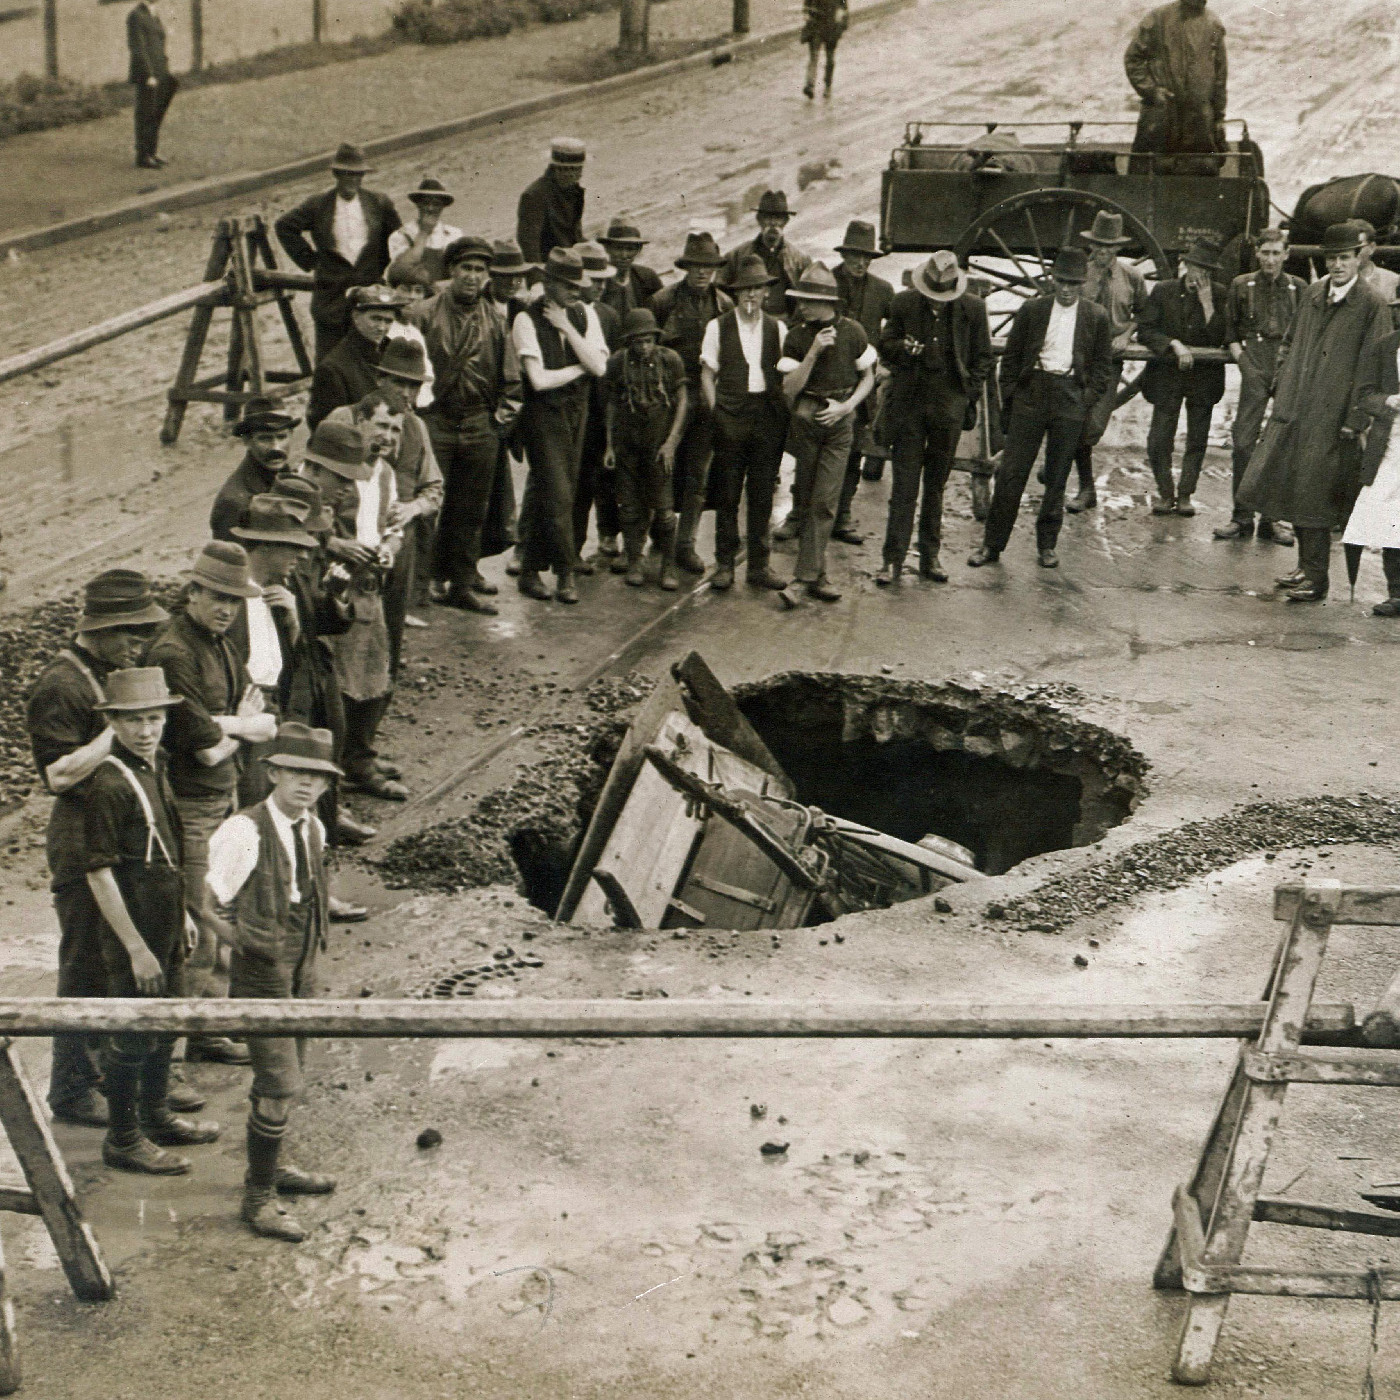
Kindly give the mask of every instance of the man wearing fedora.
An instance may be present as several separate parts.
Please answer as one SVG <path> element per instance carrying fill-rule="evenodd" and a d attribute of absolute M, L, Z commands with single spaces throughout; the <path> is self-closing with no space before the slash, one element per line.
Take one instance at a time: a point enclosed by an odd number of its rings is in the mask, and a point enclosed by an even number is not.
<path fill-rule="evenodd" d="M 636 588 L 644 585 L 643 553 L 649 533 L 655 539 L 660 556 L 659 587 L 672 592 L 680 586 L 675 561 L 676 516 L 673 499 L 673 464 L 686 416 L 687 398 L 685 369 L 678 353 L 658 344 L 659 329 L 651 311 L 641 306 L 626 313 L 619 337 L 622 347 L 610 356 L 603 382 L 605 393 L 605 465 L 614 480 L 626 562 L 626 583 Z"/>
<path fill-rule="evenodd" d="M 1339 222 L 1325 230 L 1323 247 L 1328 277 L 1309 285 L 1281 349 L 1272 411 L 1254 451 L 1237 496 L 1238 504 L 1275 520 L 1290 520 L 1297 538 L 1299 569 L 1275 581 L 1292 603 L 1320 602 L 1328 595 L 1331 527 L 1345 523 L 1355 499 L 1359 466 L 1358 439 L 1371 420 L 1361 405 L 1365 377 L 1363 370 L 1375 346 L 1392 328 L 1390 307 L 1359 279 L 1362 239 L 1354 225 Z"/>
<path fill-rule="evenodd" d="M 523 449 L 519 443 L 518 417 L 516 424 L 500 433 L 497 464 L 483 535 L 482 556 L 487 558 L 512 549 L 506 568 L 507 575 L 518 575 L 521 549 L 519 538 L 517 505 L 512 468 L 512 461 L 523 464 Z M 530 286 L 528 278 L 541 269 L 525 260 L 517 242 L 513 238 L 492 241 L 492 258 L 489 268 L 489 300 L 510 329 L 518 312 L 543 292 L 541 285 Z"/>
<path fill-rule="evenodd" d="M 582 558 L 588 532 L 590 513 L 596 511 L 599 557 L 611 561 L 613 572 L 624 572 L 624 562 L 617 538 L 621 529 L 614 478 L 604 467 L 606 455 L 606 400 L 602 377 L 591 380 L 578 479 L 574 500 L 574 531 L 580 571 L 586 575 L 595 572 L 595 564 Z M 598 317 L 609 356 L 620 348 L 621 316 L 603 300 L 604 289 L 616 277 L 616 270 L 601 242 L 583 241 L 573 247 L 584 265 L 586 279 L 580 298 L 593 308 Z"/>
<path fill-rule="evenodd" d="M 498 611 L 491 599 L 498 589 L 480 574 L 479 564 L 487 552 L 483 538 L 501 466 L 502 443 L 514 427 L 522 402 L 520 369 L 508 321 L 487 293 L 494 250 L 484 239 L 468 234 L 450 244 L 443 258 L 450 285 L 433 297 L 409 309 L 408 318 L 423 334 L 435 372 L 435 400 L 423 418 L 445 481 L 431 570 L 447 604 L 492 616 Z"/>
<path fill-rule="evenodd" d="M 685 273 L 682 279 L 654 294 L 650 307 L 661 330 L 661 343 L 677 352 L 685 366 L 687 381 L 687 415 L 674 463 L 674 502 L 680 516 L 677 529 L 676 559 L 680 569 L 702 574 L 706 566 L 695 549 L 695 539 L 707 500 L 710 464 L 713 450 L 711 415 L 700 388 L 701 348 L 707 324 L 733 308 L 733 300 L 715 285 L 718 271 L 726 264 L 711 233 L 692 230 L 675 265 Z"/>
<path fill-rule="evenodd" d="M 281 724 L 264 757 L 272 790 L 266 799 L 229 817 L 212 836 L 207 880 L 211 898 L 218 911 L 221 939 L 232 949 L 229 996 L 260 999 L 304 998 L 316 995 L 316 955 L 326 946 L 328 885 L 324 858 L 325 832 L 313 809 L 326 789 L 343 772 L 335 762 L 330 732 L 291 721 Z M 280 1203 L 279 1195 L 325 1195 L 336 1189 L 333 1177 L 304 1170 L 281 1158 L 292 1103 L 304 1090 L 305 1041 L 302 1037 L 252 1036 L 253 1075 L 247 1131 L 247 1159 L 241 1217 L 256 1235 L 298 1243 L 307 1232 Z"/>
<path fill-rule="evenodd" d="M 128 81 L 134 88 L 135 163 L 138 168 L 161 169 L 168 163 L 158 155 L 160 128 L 179 85 L 170 68 L 167 53 L 165 28 L 159 14 L 158 0 L 139 0 L 127 14 L 126 27 L 129 56 Z"/>
<path fill-rule="evenodd" d="M 518 200 L 516 240 L 526 260 L 543 266 L 551 250 L 557 247 L 570 248 L 583 239 L 582 219 L 586 193 L 580 183 L 586 158 L 586 145 L 576 138 L 560 137 L 551 142 L 549 163 L 544 174 L 527 186 Z"/>
<path fill-rule="evenodd" d="M 581 258 L 569 247 L 552 247 L 544 265 L 544 297 L 518 312 L 511 331 L 525 389 L 520 430 L 530 468 L 521 520 L 524 545 L 518 587 L 527 597 L 573 604 L 580 600 L 573 580 L 578 569 L 573 510 L 591 380 L 606 372 L 608 353 L 596 308 L 582 300 L 587 277 Z M 557 586 L 552 596 L 539 575 L 552 568 Z"/>
<path fill-rule="evenodd" d="M 1183 256 L 1181 277 L 1160 282 L 1153 288 L 1138 327 L 1139 340 L 1154 354 L 1143 371 L 1143 396 L 1154 407 L 1147 440 L 1147 457 L 1158 488 L 1153 514 L 1195 515 L 1192 499 L 1205 454 L 1213 408 L 1225 392 L 1224 364 L 1195 362 L 1190 347 L 1222 347 L 1226 344 L 1228 288 L 1211 276 L 1221 268 L 1215 243 L 1198 238 Z M 1187 419 L 1186 439 L 1179 480 L 1172 482 L 1173 445 L 1183 402 Z"/>
<path fill-rule="evenodd" d="M 604 286 L 602 301 L 624 318 L 629 311 L 647 305 L 662 286 L 662 280 L 654 270 L 635 261 L 647 242 L 636 225 L 621 217 L 613 217 L 606 233 L 600 241 L 616 271 L 614 278 Z"/>
<path fill-rule="evenodd" d="M 189 574 L 183 608 L 156 639 L 145 658 L 146 665 L 161 667 L 170 690 L 183 700 L 168 716 L 163 741 L 170 758 L 168 772 L 183 832 L 186 903 L 199 935 L 180 979 L 183 995 L 218 995 L 221 984 L 216 972 L 216 929 L 204 882 L 210 835 L 236 806 L 240 759 L 250 745 L 268 741 L 275 732 L 275 721 L 228 635 L 247 598 L 261 594 L 261 588 L 249 577 L 246 551 L 238 543 L 211 541 L 204 546 Z M 247 1064 L 248 1050 L 222 1037 L 190 1037 L 185 1057 Z"/>
<path fill-rule="evenodd" d="M 761 197 L 755 210 L 759 231 L 755 237 L 730 251 L 724 261 L 720 281 L 727 284 L 737 276 L 740 261 L 746 254 L 755 254 L 763 258 L 767 271 L 774 279 L 768 290 L 763 310 L 783 320 L 790 319 L 792 309 L 786 295 L 795 286 L 813 259 L 786 239 L 785 230 L 792 216 L 785 191 L 768 189 Z"/>
<path fill-rule="evenodd" d="M 168 712 L 182 700 L 169 692 L 160 667 L 115 670 L 107 676 L 107 698 L 100 707 L 113 733 L 110 751 L 84 786 L 82 796 L 86 883 L 101 915 L 98 946 L 106 976 L 105 995 L 126 998 L 168 995 L 179 983 L 191 926 L 185 907 L 181 825 L 160 746 Z M 128 1032 L 106 1036 L 103 1049 L 104 1083 L 110 1118 L 101 1156 L 106 1166 L 153 1175 L 176 1175 L 190 1171 L 190 1160 L 162 1150 L 167 1147 L 207 1144 L 219 1138 L 219 1124 L 177 1118 L 168 1104 L 174 1036 Z"/>
<path fill-rule="evenodd" d="M 390 261 L 388 238 L 402 223 L 399 215 L 388 195 L 363 189 L 364 176 L 371 170 L 360 147 L 348 142 L 340 145 L 330 165 L 336 187 L 310 198 L 276 219 L 274 228 L 281 245 L 297 267 L 315 277 L 310 309 L 315 329 L 315 358 L 318 364 L 350 331 L 351 317 L 346 295 L 351 288 L 380 282 Z"/>
<path fill-rule="evenodd" d="M 1064 507 L 1068 513 L 1079 513 L 1097 506 L 1092 450 L 1103 437 L 1116 405 L 1126 349 L 1133 340 L 1139 319 L 1147 306 L 1148 288 L 1146 280 L 1134 265 L 1119 257 L 1119 250 L 1132 241 L 1124 235 L 1122 215 L 1099 209 L 1090 230 L 1081 231 L 1080 238 L 1089 245 L 1088 279 L 1085 284 L 1082 299 L 1099 305 L 1108 313 L 1113 334 L 1114 370 L 1109 386 L 1090 408 L 1075 459 L 1079 491 Z"/>
<path fill-rule="evenodd" d="M 948 581 L 940 557 L 943 495 L 970 405 L 976 404 L 994 364 L 986 303 L 967 289 L 968 275 L 951 252 L 940 250 L 912 274 L 912 287 L 895 294 L 879 345 L 882 358 L 891 370 L 884 411 L 892 443 L 892 482 L 882 567 L 875 577 L 878 585 L 889 586 L 898 582 L 913 533 L 915 513 L 922 487 L 922 507 L 918 515 L 918 544 L 921 576 L 936 582 Z"/>
<path fill-rule="evenodd" d="M 1053 294 L 1025 301 L 1015 316 L 999 369 L 1000 395 L 1007 424 L 1001 464 L 997 471 L 982 544 L 967 560 L 972 568 L 996 562 L 1010 539 L 1026 484 L 1043 440 L 1046 454 L 1045 487 L 1037 522 L 1037 550 L 1040 567 L 1058 567 L 1056 547 L 1063 518 L 1064 491 L 1089 408 L 1105 391 L 1113 370 L 1111 322 L 1105 309 L 1080 298 L 1088 273 L 1087 256 L 1082 248 L 1060 248 L 1052 264 Z"/>
<path fill-rule="evenodd" d="M 406 198 L 417 207 L 417 219 L 391 232 L 387 244 L 390 260 L 385 279 L 391 286 L 400 281 L 411 281 L 423 286 L 429 293 L 447 276 L 442 254 L 454 240 L 462 236 L 462 230 L 444 222 L 443 215 L 455 199 L 437 178 L 424 176 Z"/>
<path fill-rule="evenodd" d="M 785 324 L 762 309 L 772 279 L 761 257 L 751 254 L 742 259 L 729 291 L 737 305 L 706 325 L 701 350 L 701 390 L 713 415 L 716 524 L 716 568 L 711 587 L 722 591 L 732 587 L 739 542 L 738 512 L 741 495 L 746 498 L 747 585 L 781 591 L 788 583 L 771 572 L 770 531 L 773 500 L 789 424 L 789 410 L 779 366 L 786 336 Z"/>
<path fill-rule="evenodd" d="M 277 476 L 287 465 L 291 432 L 302 420 L 287 413 L 272 399 L 255 397 L 245 404 L 241 419 L 233 428 L 234 435 L 245 440 L 245 453 L 237 468 L 226 480 L 215 497 L 210 514 L 210 534 L 214 539 L 233 540 L 232 527 L 246 523 L 244 517 L 252 497 L 270 492 Z"/>
<path fill-rule="evenodd" d="M 786 607 L 798 606 L 800 588 L 811 598 L 833 603 L 842 596 L 826 575 L 826 553 L 854 435 L 854 414 L 873 389 L 877 353 L 859 323 L 839 313 L 840 298 L 834 276 L 823 264 L 812 263 L 788 294 L 801 320 L 789 333 L 776 369 L 783 375 L 782 390 L 792 408 L 787 447 L 794 457 L 794 514 L 801 524 L 794 582 L 779 594 Z"/>
<path fill-rule="evenodd" d="M 307 406 L 307 426 L 312 432 L 334 409 L 353 404 L 378 387 L 380 358 L 390 344 L 389 332 L 409 298 L 383 284 L 351 288 L 347 294 L 352 325 L 334 349 L 318 362 L 312 376 Z"/>

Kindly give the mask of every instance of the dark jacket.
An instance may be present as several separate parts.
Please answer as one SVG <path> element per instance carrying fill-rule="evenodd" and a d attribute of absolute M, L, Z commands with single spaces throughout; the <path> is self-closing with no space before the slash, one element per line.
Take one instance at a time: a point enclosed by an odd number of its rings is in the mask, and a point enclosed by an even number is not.
<path fill-rule="evenodd" d="M 1086 408 L 1104 394 L 1113 375 L 1112 328 L 1108 313 L 1096 304 L 1080 299 L 1072 356 L 1072 376 Z M 1016 392 L 1036 368 L 1047 330 L 1054 297 L 1047 295 L 1030 300 L 1018 310 L 1009 334 L 999 370 L 999 385 L 1004 411 L 1009 412 Z"/>
<path fill-rule="evenodd" d="M 682 357 L 693 392 L 698 383 L 700 372 L 700 353 L 705 327 L 711 319 L 717 318 L 734 309 L 734 301 L 714 285 L 698 294 L 683 280 L 662 288 L 652 299 L 650 306 L 660 329 L 660 343 L 676 351 Z M 700 401 L 697 397 L 691 404 L 692 412 L 696 411 Z"/>
<path fill-rule="evenodd" d="M 213 538 L 228 541 L 236 541 L 231 532 L 234 526 L 244 526 L 248 506 L 253 496 L 271 492 L 279 469 L 266 470 L 246 455 L 237 468 L 226 480 L 214 499 L 210 515 L 210 532 Z"/>
<path fill-rule="evenodd" d="M 1212 282 L 1213 316 L 1206 322 L 1199 299 L 1180 278 L 1160 282 L 1153 288 L 1138 325 L 1138 340 L 1156 356 L 1143 369 L 1142 395 L 1150 404 L 1170 403 L 1178 393 L 1194 403 L 1216 403 L 1225 393 L 1225 368 L 1223 363 L 1194 363 L 1190 370 L 1180 371 L 1169 343 L 1175 339 L 1188 346 L 1224 347 L 1227 337 L 1229 288 L 1218 282 Z"/>
<path fill-rule="evenodd" d="M 402 223 L 399 215 L 388 195 L 362 189 L 359 195 L 368 234 L 367 242 L 352 266 L 336 249 L 334 239 L 335 188 L 309 198 L 277 219 L 274 226 L 279 242 L 297 267 L 314 275 L 315 285 L 311 299 L 312 318 L 333 320 L 344 313 L 344 296 L 351 287 L 379 282 L 389 264 L 388 238 Z"/>
<path fill-rule="evenodd" d="M 1358 400 L 1361 410 L 1371 416 L 1361 468 L 1361 484 L 1365 486 L 1373 484 L 1389 444 L 1396 413 L 1386 402 L 1387 398 L 1400 392 L 1400 375 L 1397 371 L 1397 353 L 1400 349 L 1400 331 L 1393 331 L 1382 339 L 1372 343 L 1364 350 L 1360 370 Z"/>
<path fill-rule="evenodd" d="M 1228 72 L 1225 25 L 1208 9 L 1192 14 L 1177 0 L 1154 9 L 1142 19 L 1124 55 L 1126 75 L 1143 102 L 1134 149 L 1140 151 L 1175 152 L 1206 152 L 1223 150 Z M 1170 91 L 1171 99 L 1161 103 L 1154 101 L 1159 91 Z"/>
<path fill-rule="evenodd" d="M 377 366 L 381 350 L 353 328 L 316 367 L 312 378 L 306 414 L 307 428 L 312 430 L 336 408 L 354 404 L 376 389 L 378 381 Z"/>
<path fill-rule="evenodd" d="M 582 219 L 586 193 L 581 185 L 564 185 L 547 169 L 544 174 L 527 186 L 519 198 L 517 213 L 517 241 L 527 261 L 543 264 L 553 247 L 570 247 L 583 240 Z"/>
<path fill-rule="evenodd" d="M 893 297 L 878 346 L 882 359 L 893 373 L 885 406 L 890 413 L 898 412 L 901 406 L 917 402 L 924 358 L 912 358 L 902 342 L 910 336 L 930 348 L 937 309 L 934 303 L 914 289 L 905 289 Z M 964 293 L 948 305 L 952 342 L 952 374 L 965 397 L 975 398 L 995 365 L 985 300 L 971 293 Z"/>
<path fill-rule="evenodd" d="M 869 273 L 857 283 L 843 265 L 838 265 L 833 272 L 841 298 L 839 309 L 842 314 L 859 322 L 865 330 L 871 343 L 878 346 L 881 339 L 881 329 L 895 296 L 894 288 L 889 282 L 873 273 Z"/>
<path fill-rule="evenodd" d="M 166 31 L 159 17 L 142 0 L 127 13 L 126 24 L 129 59 L 128 82 L 142 85 L 150 78 L 165 79 L 171 75 L 166 50 Z"/>
<path fill-rule="evenodd" d="M 769 288 L 765 298 L 764 311 L 786 321 L 794 309 L 785 292 L 796 286 L 802 274 L 812 263 L 813 259 L 785 238 L 776 251 L 769 252 L 759 235 L 735 248 L 727 254 L 717 278 L 717 286 L 730 285 L 737 275 L 740 263 L 746 255 L 753 254 L 762 257 L 769 274 L 777 279 Z"/>
<path fill-rule="evenodd" d="M 660 276 L 651 268 L 633 263 L 625 278 L 614 280 L 606 284 L 600 301 L 615 310 L 620 317 L 633 309 L 646 306 L 663 285 Z"/>

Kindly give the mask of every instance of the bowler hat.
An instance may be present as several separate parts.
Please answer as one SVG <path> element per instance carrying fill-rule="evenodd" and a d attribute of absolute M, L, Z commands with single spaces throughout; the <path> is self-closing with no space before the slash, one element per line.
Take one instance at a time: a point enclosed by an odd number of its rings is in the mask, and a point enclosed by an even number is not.
<path fill-rule="evenodd" d="M 347 294 L 347 300 L 352 309 L 356 311 L 378 308 L 396 310 L 408 303 L 403 294 L 384 284 L 383 283 L 352 287 Z"/>
<path fill-rule="evenodd" d="M 317 548 L 317 540 L 302 528 L 309 515 L 309 505 L 278 494 L 260 494 L 251 498 L 247 511 L 247 525 L 232 527 L 231 533 L 239 539 L 253 543 L 271 543 L 310 549 Z"/>
<path fill-rule="evenodd" d="M 606 234 L 599 240 L 604 246 L 619 245 L 641 247 L 649 241 L 642 237 L 639 228 L 619 217 L 615 217 L 610 221 Z"/>
<path fill-rule="evenodd" d="M 537 270 L 539 265 L 526 261 L 519 245 L 514 239 L 495 240 L 491 246 L 491 253 L 489 268 L 490 272 L 517 275 L 523 275 L 533 270 Z"/>
<path fill-rule="evenodd" d="M 492 245 L 479 235 L 464 235 L 449 243 L 443 253 L 443 264 L 446 271 L 450 272 L 459 263 L 468 258 L 476 258 L 489 265 L 492 259 Z"/>
<path fill-rule="evenodd" d="M 927 262 L 914 271 L 911 280 L 912 287 L 925 297 L 936 302 L 951 302 L 966 292 L 968 274 L 959 264 L 955 254 L 947 250 L 939 250 L 930 257 Z"/>
<path fill-rule="evenodd" d="M 338 147 L 330 163 L 330 170 L 335 171 L 345 171 L 351 173 L 369 173 L 373 168 L 368 163 L 363 148 L 355 143 L 342 142 Z"/>
<path fill-rule="evenodd" d="M 580 167 L 585 163 L 586 147 L 584 142 L 576 138 L 558 137 L 551 141 L 550 157 L 551 163 L 556 165 Z"/>
<path fill-rule="evenodd" d="M 886 255 L 878 248 L 875 228 L 870 222 L 859 220 L 852 220 L 848 224 L 844 240 L 835 251 L 863 254 L 873 259 Z"/>
<path fill-rule="evenodd" d="M 319 487 L 309 479 L 291 470 L 283 470 L 277 474 L 272 487 L 272 494 L 305 508 L 303 528 L 312 534 L 328 532 L 333 526 L 332 513 L 325 504 Z"/>
<path fill-rule="evenodd" d="M 781 190 L 766 190 L 760 198 L 755 211 L 758 215 L 778 215 L 790 217 L 792 212 L 789 208 L 785 192 Z"/>
<path fill-rule="evenodd" d="M 1204 238 L 1196 238 L 1182 256 L 1182 261 L 1214 271 L 1222 270 L 1219 245 L 1212 240 Z"/>
<path fill-rule="evenodd" d="M 420 205 L 429 201 L 441 203 L 444 207 L 455 202 L 455 197 L 448 192 L 440 181 L 432 177 L 425 177 L 421 179 L 418 187 L 406 195 L 409 201 Z"/>
<path fill-rule="evenodd" d="M 304 450 L 304 459 L 325 467 L 339 476 L 356 481 L 369 481 L 374 473 L 374 465 L 366 460 L 366 442 L 359 428 L 350 423 L 334 422 L 328 419 L 318 424 Z"/>
<path fill-rule="evenodd" d="M 242 545 L 225 541 L 211 539 L 203 548 L 189 574 L 190 580 L 214 592 L 230 596 L 245 598 L 262 596 L 262 588 L 250 579 L 248 571 L 248 556 Z"/>
<path fill-rule="evenodd" d="M 258 432 L 279 432 L 290 431 L 300 423 L 301 419 L 289 414 L 274 399 L 256 395 L 245 403 L 241 419 L 232 430 L 236 436 L 249 436 Z"/>
<path fill-rule="evenodd" d="M 376 368 L 378 374 L 418 384 L 423 383 L 427 377 L 427 362 L 424 348 L 418 341 L 401 336 L 397 336 L 387 340 Z"/>
<path fill-rule="evenodd" d="M 839 290 L 833 274 L 821 263 L 813 262 L 802 274 L 797 284 L 786 292 L 787 296 L 795 300 L 817 301 L 834 303 L 840 300 Z"/>
<path fill-rule="evenodd" d="M 659 336 L 659 328 L 654 315 L 649 308 L 639 307 L 628 311 L 622 323 L 620 334 L 621 340 L 628 341 L 645 336 Z"/>
<path fill-rule="evenodd" d="M 694 266 L 699 267 L 718 267 L 724 264 L 724 259 L 712 234 L 706 231 L 692 231 L 687 234 L 683 252 L 675 261 L 676 266 L 683 269 Z"/>
<path fill-rule="evenodd" d="M 344 776 L 342 769 L 334 762 L 334 746 L 331 731 L 323 728 L 314 728 L 298 721 L 286 721 L 280 725 L 268 751 L 263 754 L 263 762 L 278 766 L 326 773 L 335 776 Z"/>
<path fill-rule="evenodd" d="M 169 692 L 164 671 L 159 666 L 127 668 L 109 672 L 104 683 L 105 701 L 95 706 L 98 711 L 138 711 L 169 707 L 183 703 L 183 697 Z"/>
<path fill-rule="evenodd" d="M 1117 246 L 1126 244 L 1132 241 L 1130 237 L 1123 235 L 1123 219 L 1121 214 L 1101 209 L 1096 212 L 1091 228 L 1080 232 L 1081 239 L 1088 243 L 1105 246 Z"/>
<path fill-rule="evenodd" d="M 557 246 L 550 249 L 543 271 L 546 278 L 576 287 L 584 287 L 587 277 L 582 260 L 576 252 L 571 249 Z"/>
<path fill-rule="evenodd" d="M 117 568 L 103 572 L 91 580 L 84 588 L 83 610 L 76 629 L 79 633 L 119 628 L 128 629 L 151 627 L 169 620 L 169 614 L 153 600 L 151 583 L 143 573 L 129 569 Z"/>
<path fill-rule="evenodd" d="M 1082 248 L 1070 247 L 1061 247 L 1056 253 L 1050 272 L 1052 278 L 1060 281 L 1082 283 L 1087 280 L 1088 272 L 1087 254 Z"/>
<path fill-rule="evenodd" d="M 607 253 L 601 243 L 592 241 L 585 241 L 573 245 L 573 249 L 582 260 L 585 272 L 593 281 L 609 281 L 617 275 L 617 269 L 610 264 Z"/>
<path fill-rule="evenodd" d="M 1353 222 L 1343 222 L 1331 225 L 1325 231 L 1322 243 L 1322 251 L 1324 255 L 1357 250 L 1363 245 L 1364 239 Z"/>
<path fill-rule="evenodd" d="M 735 275 L 726 285 L 727 290 L 733 292 L 771 286 L 777 279 L 768 272 L 766 264 L 761 256 L 751 253 L 743 256 L 739 260 Z"/>

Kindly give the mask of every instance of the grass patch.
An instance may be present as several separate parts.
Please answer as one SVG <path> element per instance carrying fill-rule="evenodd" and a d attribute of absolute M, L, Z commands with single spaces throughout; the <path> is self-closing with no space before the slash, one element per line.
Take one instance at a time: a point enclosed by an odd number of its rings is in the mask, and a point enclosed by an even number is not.
<path fill-rule="evenodd" d="M 733 36 L 723 35 L 709 38 L 680 39 L 652 42 L 647 53 L 640 55 L 623 55 L 614 48 L 599 48 L 556 57 L 539 68 L 523 75 L 530 78 L 568 85 L 588 83 L 612 77 L 709 49 L 715 49 L 730 42 Z"/>

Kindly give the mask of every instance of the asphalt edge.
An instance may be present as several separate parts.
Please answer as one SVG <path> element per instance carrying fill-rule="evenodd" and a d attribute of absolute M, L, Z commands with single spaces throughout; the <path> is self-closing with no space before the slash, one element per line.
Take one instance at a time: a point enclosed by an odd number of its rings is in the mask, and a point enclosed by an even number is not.
<path fill-rule="evenodd" d="M 361 143 L 370 158 L 386 156 L 484 128 L 503 125 L 590 98 L 640 86 L 703 67 L 753 55 L 796 39 L 804 26 L 792 25 L 732 42 L 717 40 L 714 45 L 675 59 L 478 112 L 446 122 L 397 133 Z M 325 152 L 265 170 L 220 176 L 138 198 L 113 208 L 44 227 L 0 236 L 0 256 L 32 252 L 171 212 L 226 200 L 312 176 L 326 169 L 332 152 Z M 917 4 L 920 0 L 873 0 L 851 10 L 851 23 L 880 18 Z"/>

